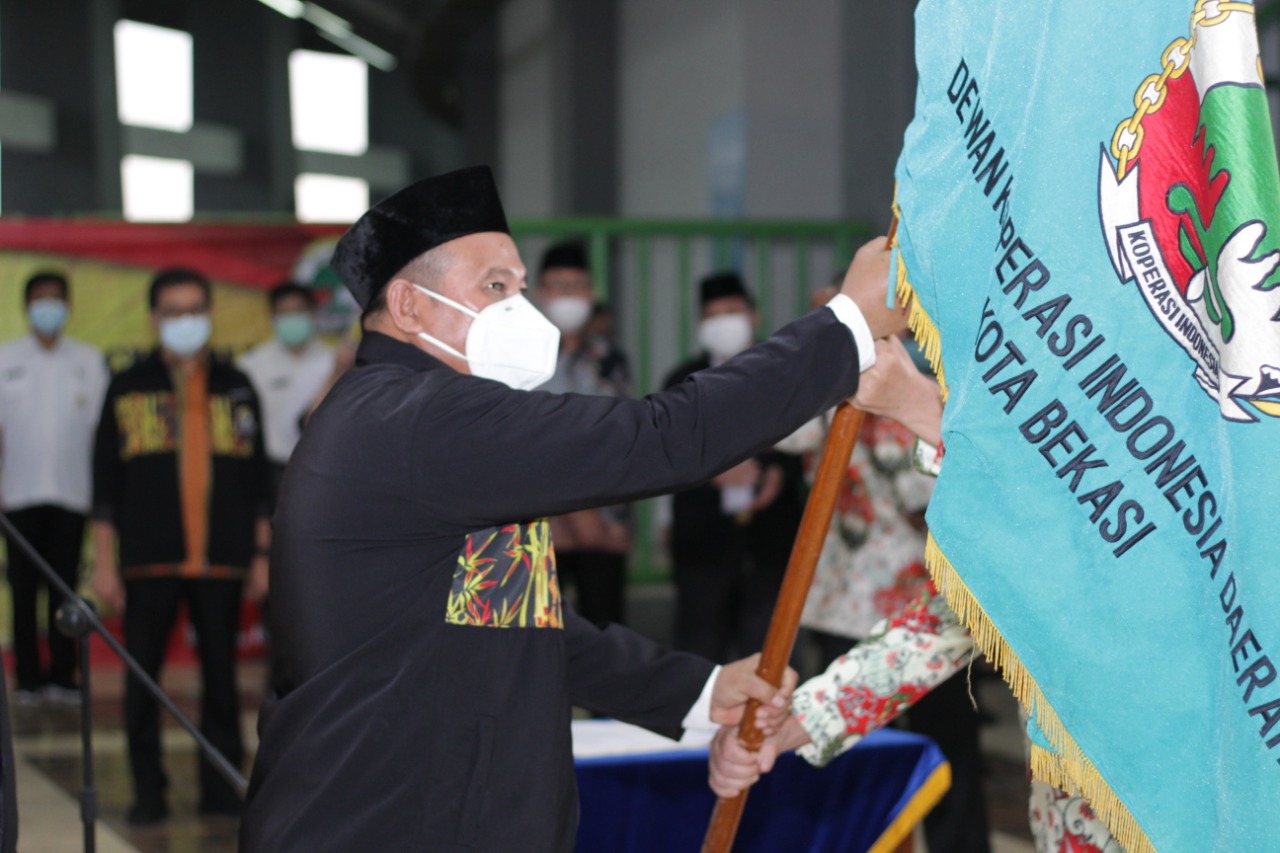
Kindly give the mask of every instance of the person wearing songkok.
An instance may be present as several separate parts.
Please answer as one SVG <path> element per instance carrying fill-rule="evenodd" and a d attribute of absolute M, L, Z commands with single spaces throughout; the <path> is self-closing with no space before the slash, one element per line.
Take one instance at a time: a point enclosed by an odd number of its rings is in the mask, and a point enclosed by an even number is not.
<path fill-rule="evenodd" d="M 70 290 L 65 275 L 41 271 L 27 280 L 23 298 L 30 334 L 0 346 L 0 504 L 16 528 L 69 586 L 76 588 L 91 488 L 91 447 L 109 371 L 99 350 L 63 335 L 70 308 Z M 12 593 L 13 643 L 16 674 L 15 704 L 34 705 L 42 695 L 56 702 L 78 702 L 76 644 L 55 628 L 54 614 L 63 601 L 23 550 L 9 540 L 7 574 Z M 37 604 L 40 587 L 46 587 L 49 665 L 42 665 L 38 634 Z"/>
<path fill-rule="evenodd" d="M 672 496 L 670 548 L 677 596 L 675 625 L 676 647 L 720 661 L 761 648 L 803 510 L 801 464 L 796 456 L 766 449 L 714 479 Z M 676 387 L 698 372 L 724 363 L 752 345 L 758 319 L 752 298 L 736 272 L 717 272 L 701 280 L 699 290 L 701 318 L 697 333 L 702 353 L 674 369 L 664 382 L 666 388 Z"/>
<path fill-rule="evenodd" d="M 252 381 L 262 405 L 264 441 L 267 457 L 272 467 L 273 493 L 301 433 L 301 428 L 314 402 L 328 382 L 334 370 L 334 350 L 315 339 L 316 296 L 313 290 L 293 282 L 283 282 L 272 288 L 268 296 L 273 332 L 273 338 L 243 353 L 237 365 Z"/>
<path fill-rule="evenodd" d="M 202 675 L 200 728 L 234 766 L 244 760 L 234 662 L 243 588 L 262 589 L 270 534 L 266 511 L 269 473 L 264 452 L 258 398 L 247 376 L 210 352 L 210 283 L 198 271 L 176 268 L 158 272 L 149 290 L 151 321 L 161 341 L 157 349 L 112 379 L 104 404 L 94 451 L 94 592 L 108 607 L 124 611 L 124 645 L 149 675 L 157 679 L 180 604 L 184 604 L 195 634 Z M 125 694 L 125 724 L 135 799 L 126 817 L 134 825 L 156 824 L 168 815 L 157 702 L 134 677 L 127 678 Z M 237 814 L 240 796 L 207 761 L 200 760 L 200 811 L 209 814 Z"/>
<path fill-rule="evenodd" d="M 806 760 L 820 767 L 858 743 L 862 738 L 933 697 L 940 687 L 964 688 L 963 674 L 974 652 L 973 638 L 930 582 L 918 598 L 872 628 L 869 638 L 838 657 L 824 672 L 800 685 L 795 694 L 790 718 L 764 744 L 759 754 L 747 752 L 739 743 L 735 729 L 724 727 L 714 738 L 710 768 L 710 785 L 719 796 L 733 797 L 772 768 L 777 751 L 793 749 Z M 892 418 L 918 436 L 925 452 L 916 452 L 923 469 L 936 477 L 942 464 L 941 427 L 942 406 L 937 383 L 919 371 L 900 339 L 877 340 L 877 362 L 866 374 L 853 403 L 872 416 Z M 1084 798 L 1032 780 L 1028 815 L 1035 852 L 1089 851 L 1096 853 L 1125 853 Z M 975 838 L 972 826 L 941 849 L 983 849 L 985 838 Z M 930 849 L 937 847 L 930 832 Z"/>
<path fill-rule="evenodd" d="M 613 396 L 631 396 L 630 371 L 626 355 L 614 342 L 588 333 L 587 326 L 593 314 L 591 273 L 583 245 L 576 242 L 563 242 L 551 246 L 544 253 L 535 291 L 535 303 L 560 331 L 560 346 L 554 374 L 541 388 L 554 393 L 574 393 Z M 600 508 L 591 508 L 549 519 L 552 538 L 556 544 L 557 568 L 563 589 L 571 582 L 577 589 L 576 612 L 593 623 L 624 622 L 627 561 L 631 538 L 628 507 L 624 504 Z"/>
<path fill-rule="evenodd" d="M 742 357 L 647 400 L 528 391 L 552 376 L 559 333 L 523 296 L 526 276 L 488 168 L 472 167 L 416 183 L 373 206 L 340 240 L 332 264 L 364 310 L 364 337 L 355 363 L 314 412 L 286 472 L 274 520 L 271 629 L 276 652 L 274 685 L 259 715 L 260 742 L 241 831 L 242 853 L 366 849 L 384 851 L 571 851 L 575 842 L 577 803 L 569 726 L 571 705 L 607 714 L 673 737 L 714 717 L 739 717 L 747 694 L 777 704 L 786 700 L 750 672 L 751 660 L 721 667 L 687 654 L 667 652 L 620 625 L 593 626 L 561 601 L 546 517 L 662 493 L 707 479 L 775 441 L 855 389 L 873 333 L 902 326 L 902 316 L 883 307 L 888 254 L 871 247 L 860 253 L 848 293 L 792 324 Z"/>

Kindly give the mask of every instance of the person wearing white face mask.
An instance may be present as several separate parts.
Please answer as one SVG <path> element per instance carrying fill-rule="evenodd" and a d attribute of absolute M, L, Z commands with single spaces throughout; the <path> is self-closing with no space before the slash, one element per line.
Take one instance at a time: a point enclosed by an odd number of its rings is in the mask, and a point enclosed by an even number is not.
<path fill-rule="evenodd" d="M 753 343 L 758 319 L 753 301 L 740 276 L 734 272 L 720 272 L 707 276 L 700 284 L 700 297 L 701 317 L 698 329 L 698 341 L 706 356 L 706 366 L 716 366 L 745 350 Z"/>
<path fill-rule="evenodd" d="M 268 476 L 257 396 L 247 376 L 209 351 L 211 286 L 199 272 L 179 267 L 159 271 L 149 289 L 151 319 L 161 345 L 111 380 L 94 445 L 93 524 L 95 559 L 92 588 L 100 602 L 123 615 L 125 647 L 157 681 L 179 607 L 183 603 L 196 636 L 202 676 L 201 730 L 234 766 L 244 759 L 234 665 L 243 591 L 258 599 L 265 589 L 269 539 Z M 125 818 L 133 825 L 157 824 L 168 816 L 157 703 L 134 678 L 127 678 L 124 713 L 135 799 Z M 239 794 L 203 759 L 200 766 L 200 812 L 207 814 L 237 814 L 240 808 Z"/>
<path fill-rule="evenodd" d="M 26 282 L 24 298 L 30 334 L 0 347 L 0 503 L 16 527 L 72 588 L 76 587 L 90 494 L 90 447 L 109 373 L 98 349 L 63 335 L 69 313 L 70 295 L 67 277 L 55 272 L 38 272 Z M 47 589 L 49 667 L 42 666 L 37 633 L 37 597 L 39 588 L 48 584 L 17 544 L 9 543 L 7 576 L 12 590 L 16 689 L 15 704 L 34 705 L 42 697 L 59 702 L 78 702 L 76 644 L 55 629 L 53 615 L 62 602 L 55 590 Z"/>
<path fill-rule="evenodd" d="M 554 375 L 540 389 L 555 393 L 573 393 L 620 397 L 631 397 L 630 369 L 626 355 L 614 342 L 589 335 L 586 328 L 593 312 L 591 274 L 584 245 L 572 241 L 554 244 L 544 252 L 535 290 L 535 302 L 560 331 L 560 347 Z M 551 535 L 556 544 L 558 574 L 563 588 L 571 584 L 577 591 L 576 608 L 581 615 L 596 624 L 624 623 L 627 562 L 631 538 L 629 507 L 624 504 L 588 509 L 550 519 Z"/>
<path fill-rule="evenodd" d="M 803 509 L 803 472 L 797 457 L 762 449 L 758 454 L 710 481 L 673 495 L 668 540 L 676 589 L 675 646 L 718 661 L 761 647 Z M 724 270 L 706 276 L 699 284 L 700 319 L 697 338 L 704 352 L 672 370 L 663 386 L 675 388 L 699 372 L 723 364 L 751 347 L 758 319 L 753 301 L 738 273 Z"/>
<path fill-rule="evenodd" d="M 686 488 L 734 465 L 851 393 L 874 351 L 871 341 L 904 325 L 905 313 L 884 308 L 888 253 L 870 245 L 858 255 L 844 295 L 720 368 L 645 400 L 532 391 L 554 373 L 560 331 L 523 297 L 525 273 L 488 167 L 473 167 L 419 182 L 376 204 L 340 239 L 331 264 L 363 309 L 364 336 L 355 361 L 311 416 L 282 483 L 274 521 L 270 628 L 275 654 L 274 687 L 259 716 L 260 743 L 240 834 L 241 853 L 344 849 L 472 851 L 572 851 L 577 811 L 569 723 L 572 704 L 678 738 L 713 719 L 739 719 L 747 696 L 784 708 L 788 697 L 755 676 L 751 658 L 721 667 L 691 655 L 669 652 L 621 626 L 596 627 L 561 602 L 547 517 Z"/>

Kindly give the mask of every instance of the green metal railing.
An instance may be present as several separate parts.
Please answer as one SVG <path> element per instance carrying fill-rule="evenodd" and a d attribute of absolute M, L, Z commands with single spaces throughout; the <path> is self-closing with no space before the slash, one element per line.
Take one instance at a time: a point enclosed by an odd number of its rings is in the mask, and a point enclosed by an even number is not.
<path fill-rule="evenodd" d="M 811 293 L 844 270 L 857 246 L 874 234 L 866 222 L 798 220 L 668 220 L 596 218 L 516 218 L 509 223 L 533 282 L 544 247 L 561 239 L 579 239 L 587 245 L 597 296 L 608 301 L 616 319 L 619 342 L 631 359 L 636 392 L 641 395 L 657 390 L 664 373 L 689 357 L 695 349 L 698 280 L 714 271 L 737 269 L 756 299 L 762 335 L 807 311 Z M 645 501 L 635 507 L 636 525 L 632 558 L 632 578 L 651 581 L 665 576 L 666 557 L 656 540 L 655 501 Z"/>

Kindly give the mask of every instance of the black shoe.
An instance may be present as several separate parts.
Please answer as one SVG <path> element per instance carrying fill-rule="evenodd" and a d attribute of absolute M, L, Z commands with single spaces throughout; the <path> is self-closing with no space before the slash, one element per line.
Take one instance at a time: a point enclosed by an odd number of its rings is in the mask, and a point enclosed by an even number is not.
<path fill-rule="evenodd" d="M 41 688 L 41 698 L 47 703 L 60 706 L 73 707 L 79 706 L 81 701 L 81 695 L 79 687 L 50 683 Z"/>
<path fill-rule="evenodd" d="M 126 815 L 126 821 L 130 826 L 140 827 L 156 825 L 166 820 L 169 816 L 168 806 L 162 801 L 140 801 L 131 806 Z"/>
<path fill-rule="evenodd" d="M 13 692 L 13 703 L 16 707 L 23 708 L 33 708 L 41 705 L 41 697 L 38 689 L 19 687 Z"/>

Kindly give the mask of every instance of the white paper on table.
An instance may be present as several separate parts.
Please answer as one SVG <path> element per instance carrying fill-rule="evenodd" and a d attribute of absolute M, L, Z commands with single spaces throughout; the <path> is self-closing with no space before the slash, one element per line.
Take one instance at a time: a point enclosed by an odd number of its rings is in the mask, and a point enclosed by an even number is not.
<path fill-rule="evenodd" d="M 571 725 L 574 758 L 590 758 L 666 752 L 706 752 L 706 744 L 684 744 L 627 723 L 615 720 L 574 720 Z"/>

